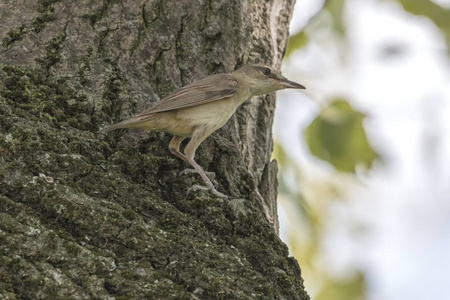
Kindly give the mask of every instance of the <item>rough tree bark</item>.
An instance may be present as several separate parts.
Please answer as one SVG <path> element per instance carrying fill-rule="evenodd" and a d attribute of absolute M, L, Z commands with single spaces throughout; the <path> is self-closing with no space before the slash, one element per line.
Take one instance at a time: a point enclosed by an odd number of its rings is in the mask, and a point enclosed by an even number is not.
<path fill-rule="evenodd" d="M 287 248 L 277 237 L 278 223 L 276 209 L 276 162 L 269 162 L 272 148 L 271 130 L 274 106 L 274 95 L 252 99 L 242 106 L 228 124 L 205 142 L 198 151 L 198 161 L 206 169 L 216 172 L 220 190 L 235 199 L 228 205 L 206 192 L 193 192 L 186 197 L 186 188 L 201 181 L 197 175 L 178 175 L 186 166 L 166 149 L 171 136 L 166 134 L 121 130 L 100 138 L 94 134 L 101 127 L 134 115 L 176 88 L 212 73 L 231 71 L 248 62 L 264 62 L 279 68 L 287 37 L 287 28 L 294 0 L 102 0 L 0 0 L 0 7 L 0 164 L 0 298 L 5 299 L 120 299 L 309 299 L 303 287 L 298 262 L 288 256 Z"/>

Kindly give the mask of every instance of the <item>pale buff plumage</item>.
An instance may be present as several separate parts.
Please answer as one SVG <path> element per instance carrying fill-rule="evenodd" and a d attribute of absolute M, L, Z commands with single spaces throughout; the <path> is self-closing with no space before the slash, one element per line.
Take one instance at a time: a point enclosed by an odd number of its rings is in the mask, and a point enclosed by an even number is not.
<path fill-rule="evenodd" d="M 138 115 L 132 118 L 103 129 L 102 132 L 107 132 L 119 128 L 135 128 L 156 131 L 165 131 L 174 135 L 168 147 L 173 154 L 192 165 L 215 195 L 222 198 L 228 198 L 223 194 L 217 191 L 211 181 L 199 165 L 194 160 L 196 148 L 212 133 L 220 128 L 227 122 L 241 104 L 252 96 L 265 94 L 281 89 L 290 88 L 305 89 L 302 85 L 288 80 L 272 68 L 264 65 L 248 65 L 228 74 L 218 74 L 209 76 L 181 88 L 163 99 L 154 106 Z M 191 138 L 182 155 L 179 150 L 180 144 L 187 137 Z"/>

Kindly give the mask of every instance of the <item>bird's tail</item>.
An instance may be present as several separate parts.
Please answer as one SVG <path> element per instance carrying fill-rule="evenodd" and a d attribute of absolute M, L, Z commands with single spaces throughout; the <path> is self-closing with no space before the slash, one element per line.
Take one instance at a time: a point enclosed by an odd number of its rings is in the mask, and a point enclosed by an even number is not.
<path fill-rule="evenodd" d="M 151 120 L 150 116 L 138 116 L 133 118 L 132 118 L 106 127 L 98 131 L 97 133 L 101 133 L 104 134 L 116 129 L 123 128 L 140 128 L 140 124 L 144 123 L 144 122 L 148 124 L 148 121 Z M 149 129 L 153 129 L 151 128 L 146 128 Z"/>

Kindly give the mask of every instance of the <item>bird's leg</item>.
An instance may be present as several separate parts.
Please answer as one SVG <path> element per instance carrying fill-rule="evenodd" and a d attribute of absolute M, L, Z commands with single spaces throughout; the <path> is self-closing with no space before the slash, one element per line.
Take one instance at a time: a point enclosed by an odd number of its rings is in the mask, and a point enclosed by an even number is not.
<path fill-rule="evenodd" d="M 185 138 L 187 137 L 183 137 L 174 135 L 172 139 L 169 144 L 169 148 L 172 154 L 173 154 L 189 164 L 192 165 L 186 157 L 186 156 L 179 151 L 180 145 Z M 218 183 L 214 180 L 215 178 L 215 173 L 213 172 L 206 172 L 202 170 L 210 179 L 216 188 L 218 187 Z M 183 175 L 191 173 L 197 173 L 199 172 L 195 169 L 186 169 L 182 171 L 181 170 L 180 175 Z"/>
<path fill-rule="evenodd" d="M 205 128 L 199 128 L 194 131 L 190 141 L 186 147 L 184 151 L 185 157 L 188 161 L 195 169 L 199 174 L 213 194 L 220 198 L 224 199 L 228 199 L 228 197 L 222 193 L 218 192 L 211 181 L 200 166 L 196 163 L 194 159 L 196 150 L 198 147 L 212 132 L 211 130 L 205 130 Z"/>
<path fill-rule="evenodd" d="M 183 140 L 187 138 L 185 137 L 183 137 L 174 135 L 169 144 L 169 148 L 171 152 L 171 153 L 180 158 L 184 161 L 188 163 L 190 163 L 189 162 L 185 156 L 179 151 L 180 145 Z"/>

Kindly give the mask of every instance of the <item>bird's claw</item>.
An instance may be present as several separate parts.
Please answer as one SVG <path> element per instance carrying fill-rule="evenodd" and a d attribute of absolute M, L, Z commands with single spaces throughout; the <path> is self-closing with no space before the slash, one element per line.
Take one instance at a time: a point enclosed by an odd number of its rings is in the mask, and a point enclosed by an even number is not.
<path fill-rule="evenodd" d="M 219 186 L 219 185 L 217 181 L 215 180 L 215 176 L 216 176 L 214 172 L 203 172 L 206 174 L 213 184 L 216 190 Z M 190 169 L 188 168 L 181 171 L 180 170 L 179 176 L 188 175 L 186 174 L 191 174 L 195 173 L 198 174 L 197 170 L 193 169 Z"/>
<path fill-rule="evenodd" d="M 213 186 L 210 190 L 214 195 L 223 200 L 226 200 L 228 203 L 229 199 L 228 196 L 222 193 L 218 192 Z"/>
<path fill-rule="evenodd" d="M 186 198 L 191 191 L 196 191 L 201 190 L 205 191 L 209 190 L 210 191 L 216 196 L 221 199 L 229 201 L 229 197 L 226 195 L 216 190 L 217 189 L 213 186 L 208 186 L 196 185 L 198 184 L 191 186 L 187 191 Z"/>

